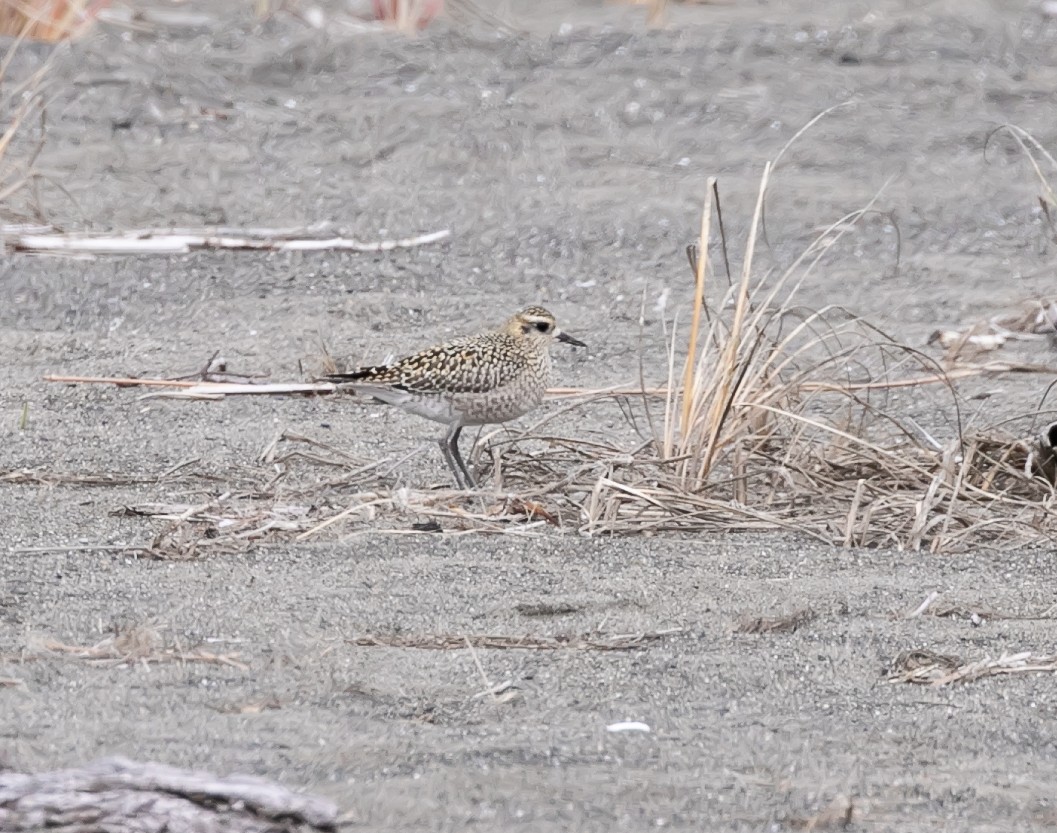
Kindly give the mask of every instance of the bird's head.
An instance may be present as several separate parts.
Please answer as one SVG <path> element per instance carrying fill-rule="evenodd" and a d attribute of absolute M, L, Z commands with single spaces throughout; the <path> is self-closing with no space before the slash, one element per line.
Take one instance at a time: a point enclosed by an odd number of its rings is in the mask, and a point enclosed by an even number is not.
<path fill-rule="evenodd" d="M 530 306 L 517 313 L 507 321 L 503 329 L 511 335 L 546 345 L 555 339 L 575 346 L 586 347 L 585 343 L 560 330 L 553 315 L 547 310 L 539 306 Z"/>

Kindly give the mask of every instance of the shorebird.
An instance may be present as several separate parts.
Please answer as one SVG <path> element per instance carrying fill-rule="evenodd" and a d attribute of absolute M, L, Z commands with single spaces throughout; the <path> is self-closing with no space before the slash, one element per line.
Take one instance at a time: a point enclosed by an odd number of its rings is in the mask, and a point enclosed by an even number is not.
<path fill-rule="evenodd" d="M 410 413 L 447 425 L 447 430 L 439 442 L 446 461 L 460 489 L 476 488 L 476 483 L 459 452 L 458 441 L 463 427 L 507 422 L 527 413 L 541 404 L 552 374 L 549 348 L 555 340 L 584 348 L 586 344 L 559 329 L 552 314 L 540 306 L 529 306 L 512 316 L 498 329 L 455 339 L 408 356 L 389 365 L 364 367 L 345 373 L 329 375 L 325 379 L 338 383 L 340 387 L 400 408 Z"/>

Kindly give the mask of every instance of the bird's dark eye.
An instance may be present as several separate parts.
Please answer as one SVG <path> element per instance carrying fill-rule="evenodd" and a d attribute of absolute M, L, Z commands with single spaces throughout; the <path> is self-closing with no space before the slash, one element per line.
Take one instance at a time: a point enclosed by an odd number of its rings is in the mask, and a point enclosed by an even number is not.
<path fill-rule="evenodd" d="M 536 330 L 542 333 L 546 333 L 550 331 L 551 326 L 548 322 L 542 321 L 538 321 L 535 325 Z"/>

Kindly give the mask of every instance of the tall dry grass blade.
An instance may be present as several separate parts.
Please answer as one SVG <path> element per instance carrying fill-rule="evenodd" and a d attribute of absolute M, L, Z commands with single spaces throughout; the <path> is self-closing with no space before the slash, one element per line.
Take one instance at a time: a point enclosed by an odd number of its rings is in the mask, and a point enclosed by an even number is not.
<path fill-rule="evenodd" d="M 737 290 L 731 328 L 720 363 L 720 384 L 711 402 L 706 421 L 707 442 L 704 448 L 704 456 L 699 465 L 697 479 L 699 483 L 706 479 L 716 457 L 718 442 L 726 417 L 732 405 L 736 389 L 736 382 L 743 368 L 739 360 L 743 345 L 742 338 L 749 302 L 754 254 L 762 210 L 771 170 L 771 162 L 766 162 L 762 176 L 755 209 L 751 220 L 741 278 Z"/>
<path fill-rule="evenodd" d="M 671 336 L 668 341 L 668 373 L 665 394 L 663 449 L 662 459 L 671 459 L 680 454 L 676 449 L 677 436 L 679 425 L 674 417 L 678 403 L 679 393 L 675 381 L 677 319 L 673 319 Z M 685 386 L 681 393 L 684 398 L 688 395 Z"/>
<path fill-rule="evenodd" d="M 689 426 L 692 401 L 692 394 L 701 316 L 705 300 L 706 279 L 710 262 L 709 245 L 711 237 L 712 198 L 716 178 L 711 177 L 707 180 L 705 205 L 702 213 L 699 248 L 695 271 L 695 293 L 683 379 L 682 411 L 681 418 L 683 427 Z"/>

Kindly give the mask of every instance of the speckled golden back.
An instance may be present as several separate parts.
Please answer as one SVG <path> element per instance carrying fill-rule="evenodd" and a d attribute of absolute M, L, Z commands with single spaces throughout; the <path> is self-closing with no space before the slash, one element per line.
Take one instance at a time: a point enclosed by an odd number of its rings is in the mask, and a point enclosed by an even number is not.
<path fill-rule="evenodd" d="M 578 343 L 558 331 L 553 314 L 541 307 L 531 305 L 511 317 L 497 330 L 459 338 L 408 356 L 390 365 L 365 367 L 336 377 L 341 381 L 384 386 L 422 395 L 482 394 L 519 383 L 546 387 L 550 380 L 549 347 L 556 337 Z"/>
<path fill-rule="evenodd" d="M 391 365 L 361 368 L 342 377 L 348 380 L 389 386 L 412 392 L 428 394 L 484 393 L 509 384 L 524 374 L 533 365 L 540 369 L 546 353 L 529 354 L 517 338 L 503 332 L 495 332 L 472 337 L 462 337 L 404 358 Z"/>

